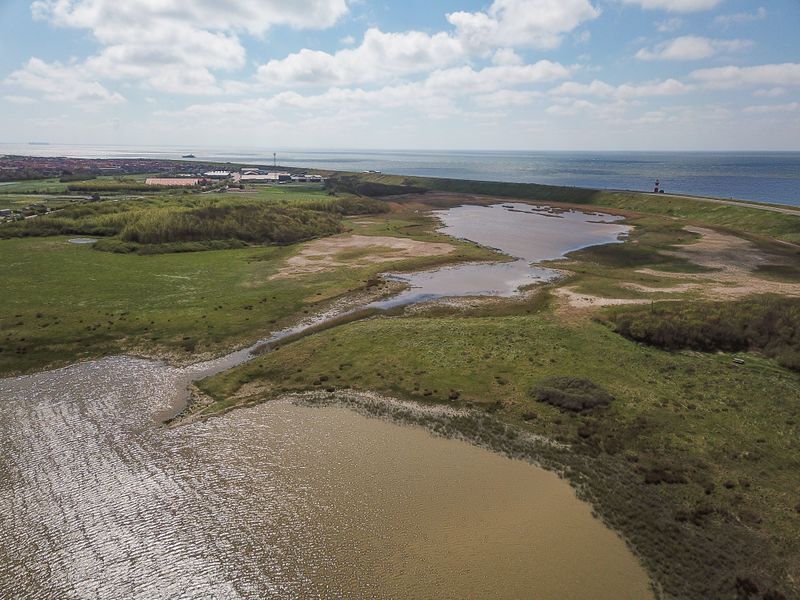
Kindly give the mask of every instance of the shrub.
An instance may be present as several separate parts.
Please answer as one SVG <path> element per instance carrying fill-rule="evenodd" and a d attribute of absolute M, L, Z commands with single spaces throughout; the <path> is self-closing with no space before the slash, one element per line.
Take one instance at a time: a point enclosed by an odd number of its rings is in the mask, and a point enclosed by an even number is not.
<path fill-rule="evenodd" d="M 125 226 L 119 234 L 123 241 L 144 244 L 156 244 L 235 239 L 250 243 L 288 244 L 323 235 L 330 235 L 341 231 L 341 221 L 334 215 L 306 209 L 265 204 L 237 204 L 214 205 L 185 210 L 166 209 L 149 211 Z"/>
<path fill-rule="evenodd" d="M 575 411 L 584 411 L 609 404 L 613 398 L 608 392 L 590 380 L 571 377 L 552 377 L 541 380 L 531 391 L 531 395 L 538 400 L 566 410 Z"/>
<path fill-rule="evenodd" d="M 779 364 L 791 369 L 800 370 L 800 299 L 775 296 L 762 296 L 746 300 L 726 302 L 666 303 L 650 309 L 637 309 L 614 313 L 610 318 L 618 333 L 629 339 L 668 350 L 690 349 L 709 352 L 718 351 L 734 352 L 756 350 L 776 359 Z"/>
<path fill-rule="evenodd" d="M 361 196 L 373 197 L 409 194 L 421 194 L 427 191 L 425 188 L 407 185 L 397 185 L 368 181 L 352 176 L 341 176 L 330 178 L 326 181 L 326 186 L 330 191 L 351 193 Z"/>

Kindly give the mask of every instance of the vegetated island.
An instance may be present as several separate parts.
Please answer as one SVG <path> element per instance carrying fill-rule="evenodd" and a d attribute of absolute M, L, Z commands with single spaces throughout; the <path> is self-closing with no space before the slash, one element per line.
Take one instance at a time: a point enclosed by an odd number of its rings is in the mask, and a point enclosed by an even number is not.
<path fill-rule="evenodd" d="M 7 376 L 122 352 L 188 363 L 242 346 L 332 306 L 381 297 L 396 285 L 379 275 L 461 262 L 504 259 L 491 250 L 437 233 L 433 209 L 513 201 L 622 215 L 633 230 L 624 243 L 585 248 L 549 265 L 565 273 L 557 282 L 532 287 L 515 298 L 467 298 L 421 304 L 355 321 L 345 320 L 292 339 L 245 364 L 197 383 L 194 401 L 180 418 L 201 418 L 294 392 L 314 402 L 342 402 L 361 410 L 421 424 L 440 434 L 460 436 L 503 453 L 531 460 L 562 473 L 610 526 L 622 534 L 648 569 L 658 595 L 667 598 L 800 598 L 800 210 L 633 192 L 614 192 L 547 186 L 324 172 L 325 183 L 300 182 L 301 171 L 282 167 L 296 182 L 267 184 L 210 179 L 187 188 L 146 185 L 147 176 L 203 175 L 195 170 L 243 169 L 243 165 L 179 163 L 152 169 L 145 161 L 113 174 L 77 169 L 43 179 L 19 177 L 0 187 L 0 271 L 7 293 L 0 296 L 0 373 Z M 423 417 L 358 392 L 469 409 L 457 417 Z M 78 236 L 99 240 L 93 244 L 70 244 Z"/>

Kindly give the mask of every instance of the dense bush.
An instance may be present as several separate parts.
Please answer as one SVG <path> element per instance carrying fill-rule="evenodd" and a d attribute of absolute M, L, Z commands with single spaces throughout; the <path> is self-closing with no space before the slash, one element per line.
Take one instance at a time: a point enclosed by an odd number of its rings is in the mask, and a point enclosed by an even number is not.
<path fill-rule="evenodd" d="M 668 350 L 689 349 L 704 351 L 760 351 L 787 367 L 796 370 L 800 370 L 800 299 L 774 296 L 764 296 L 756 298 L 733 302 L 663 303 L 649 309 L 628 310 L 614 314 L 610 318 L 618 333 L 630 339 Z"/>
<path fill-rule="evenodd" d="M 532 388 L 531 393 L 537 400 L 571 411 L 583 411 L 609 404 L 613 398 L 608 392 L 590 380 L 568 377 L 551 377 L 542 380 Z"/>
<path fill-rule="evenodd" d="M 335 234 L 343 231 L 342 216 L 387 212 L 389 205 L 378 200 L 348 196 L 314 198 L 272 202 L 260 200 L 223 198 L 198 195 L 190 195 L 177 199 L 173 196 L 159 196 L 133 200 L 84 202 L 66 207 L 49 215 L 0 225 L 0 238 L 66 235 L 82 235 L 110 238 L 96 244 L 95 249 L 119 253 L 162 253 L 240 247 L 247 244 L 289 244 L 313 238 Z"/>
<path fill-rule="evenodd" d="M 167 209 L 147 211 L 125 226 L 120 233 L 121 241 L 143 244 L 160 244 L 182 242 L 194 242 L 214 240 L 239 240 L 250 243 L 264 243 L 287 244 L 324 235 L 330 235 L 341 231 L 341 224 L 338 218 L 330 214 L 306 209 L 265 204 L 248 203 L 239 205 L 235 204 L 215 205 L 186 210 Z"/>
<path fill-rule="evenodd" d="M 343 215 L 352 215 L 375 214 L 384 213 L 389 211 L 389 207 L 385 202 L 371 198 L 346 196 L 344 197 L 338 197 L 307 200 L 295 203 L 296 205 L 313 210 L 333 213 Z"/>
<path fill-rule="evenodd" d="M 326 182 L 326 186 L 330 191 L 350 193 L 362 196 L 372 197 L 387 196 L 426 192 L 426 188 L 408 185 L 400 185 L 388 184 L 370 181 L 366 181 L 354 176 L 343 176 L 330 178 Z"/>

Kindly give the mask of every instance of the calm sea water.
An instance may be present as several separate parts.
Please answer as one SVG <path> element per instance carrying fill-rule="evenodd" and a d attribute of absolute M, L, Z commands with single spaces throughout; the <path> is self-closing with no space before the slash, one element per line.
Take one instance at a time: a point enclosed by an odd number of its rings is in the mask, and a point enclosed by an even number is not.
<path fill-rule="evenodd" d="M 595 188 L 652 191 L 654 182 L 658 178 L 666 192 L 796 205 L 800 205 L 800 152 L 544 152 L 510 151 L 416 151 L 272 149 L 209 147 L 85 146 L 74 145 L 22 145 L 0 144 L 0 153 L 52 156 L 179 158 L 190 151 L 201 160 L 225 161 L 260 164 L 271 163 L 275 151 L 279 164 L 298 167 L 353 171 L 376 170 L 393 174 L 496 181 L 537 183 Z"/>

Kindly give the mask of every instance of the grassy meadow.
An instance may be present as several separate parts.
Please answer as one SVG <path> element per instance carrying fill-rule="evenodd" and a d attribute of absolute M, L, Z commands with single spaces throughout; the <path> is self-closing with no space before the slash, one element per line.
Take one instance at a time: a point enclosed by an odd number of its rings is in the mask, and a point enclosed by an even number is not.
<path fill-rule="evenodd" d="M 338 268 L 301 277 L 270 279 L 299 248 L 299 244 L 245 244 L 238 248 L 189 252 L 185 241 L 176 244 L 173 251 L 146 253 L 100 251 L 91 245 L 71 244 L 64 235 L 46 235 L 47 230 L 37 229 L 38 235 L 0 239 L 0 275 L 5 293 L 0 295 L 0 375 L 24 373 L 95 357 L 126 352 L 168 357 L 181 362 L 217 354 L 254 341 L 287 324 L 316 311 L 334 299 L 367 289 L 381 270 L 411 270 L 449 262 L 492 257 L 493 253 L 469 243 L 454 242 L 458 249 L 450 256 L 399 259 L 381 264 L 366 264 L 358 268 Z M 354 226 L 338 212 L 341 205 L 317 189 L 310 195 L 303 189 L 274 189 L 253 192 L 246 205 L 262 202 L 262 213 L 275 215 L 303 209 L 333 225 L 322 236 L 349 230 Z M 69 234 L 96 234 L 107 216 L 114 218 L 139 211 L 149 214 L 174 211 L 174 199 L 155 197 L 140 201 L 105 202 L 74 206 L 78 225 Z M 361 235 L 390 235 L 440 241 L 445 237 L 430 232 L 428 216 L 400 210 L 358 230 Z M 179 210 L 185 212 L 208 201 L 193 194 Z M 347 206 L 369 207 L 377 201 L 367 199 Z M 109 236 L 98 243 L 126 243 Z M 0 237 L 15 225 L 0 225 Z M 23 223 L 46 222 L 41 217 Z M 227 198 L 215 200 L 226 207 Z M 230 200 L 236 207 L 243 200 Z"/>

